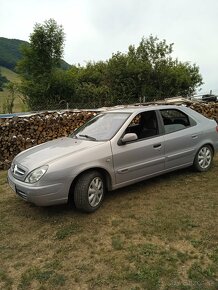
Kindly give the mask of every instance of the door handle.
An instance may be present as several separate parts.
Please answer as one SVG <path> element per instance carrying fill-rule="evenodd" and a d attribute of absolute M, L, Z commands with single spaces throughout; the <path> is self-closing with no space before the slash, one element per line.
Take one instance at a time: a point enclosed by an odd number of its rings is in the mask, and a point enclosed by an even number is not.
<path fill-rule="evenodd" d="M 192 139 L 194 139 L 198 138 L 198 135 L 197 134 L 193 134 L 192 137 Z"/>
<path fill-rule="evenodd" d="M 161 143 L 157 143 L 159 144 L 154 144 L 153 147 L 154 148 L 156 149 L 161 147 Z"/>

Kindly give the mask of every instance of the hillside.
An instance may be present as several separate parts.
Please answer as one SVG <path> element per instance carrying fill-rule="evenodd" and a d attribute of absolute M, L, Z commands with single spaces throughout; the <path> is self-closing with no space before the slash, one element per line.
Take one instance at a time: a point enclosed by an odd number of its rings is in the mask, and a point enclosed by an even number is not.
<path fill-rule="evenodd" d="M 22 57 L 20 49 L 21 45 L 28 44 L 28 42 L 16 39 L 10 39 L 2 37 L 0 37 L 0 66 L 8 68 L 8 69 L 15 70 L 16 64 L 18 60 Z M 69 69 L 70 67 L 70 65 L 66 62 L 63 59 L 61 62 L 61 67 L 64 69 Z"/>
<path fill-rule="evenodd" d="M 14 82 L 18 83 L 21 81 L 20 78 L 19 74 L 18 74 L 11 70 L 7 68 L 0 66 L 0 71 L 3 76 L 7 78 L 10 82 Z M 3 108 L 3 106 L 7 97 L 10 95 L 9 91 L 6 87 L 2 90 L 4 91 L 0 91 L 0 114 L 3 113 L 4 113 Z M 20 112 L 25 110 L 25 107 L 18 95 L 16 95 L 14 103 L 14 107 L 13 112 Z"/>
<path fill-rule="evenodd" d="M 10 82 L 20 82 L 20 78 L 19 74 L 18 74 L 15 72 L 7 68 L 0 65 L 0 70 L 1 74 L 7 78 Z"/>
<path fill-rule="evenodd" d="M 21 40 L 15 39 L 9 39 L 1 37 L 0 38 L 0 66 L 6 67 L 6 68 L 14 70 L 17 62 L 21 57 L 20 46 L 23 44 L 27 44 L 27 42 Z"/>

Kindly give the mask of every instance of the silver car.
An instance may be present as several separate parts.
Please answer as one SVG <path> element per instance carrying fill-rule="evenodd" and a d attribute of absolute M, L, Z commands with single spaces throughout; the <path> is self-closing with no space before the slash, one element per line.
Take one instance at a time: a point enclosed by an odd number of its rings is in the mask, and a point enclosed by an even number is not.
<path fill-rule="evenodd" d="M 8 172 L 8 180 L 9 184 L 16 194 L 26 201 L 42 206 L 67 203 L 73 203 L 78 209 L 88 212 L 93 212 L 101 206 L 106 190 L 113 190 L 168 172 L 193 165 L 199 171 L 207 171 L 211 166 L 213 156 L 218 147 L 218 128 L 217 123 L 184 106 L 167 106 L 152 106 L 117 109 L 100 113 L 74 132 L 70 136 L 57 139 L 31 148 L 22 152 L 15 157 Z"/>

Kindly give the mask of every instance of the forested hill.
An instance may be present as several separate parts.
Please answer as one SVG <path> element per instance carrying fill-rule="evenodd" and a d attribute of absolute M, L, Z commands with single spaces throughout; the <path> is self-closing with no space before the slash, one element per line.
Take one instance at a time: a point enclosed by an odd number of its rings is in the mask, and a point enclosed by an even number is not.
<path fill-rule="evenodd" d="M 21 57 L 20 46 L 23 44 L 27 44 L 27 42 L 21 40 L 15 39 L 9 39 L 1 37 L 0 38 L 0 66 L 2 66 L 12 70 L 14 70 L 15 67 L 17 62 Z"/>
<path fill-rule="evenodd" d="M 17 62 L 21 57 L 20 46 L 23 44 L 28 44 L 28 42 L 16 39 L 10 39 L 2 37 L 0 37 L 0 66 L 2 66 L 12 70 L 14 70 Z M 71 66 L 68 63 L 63 60 L 62 59 L 61 65 L 63 69 L 67 69 Z"/>

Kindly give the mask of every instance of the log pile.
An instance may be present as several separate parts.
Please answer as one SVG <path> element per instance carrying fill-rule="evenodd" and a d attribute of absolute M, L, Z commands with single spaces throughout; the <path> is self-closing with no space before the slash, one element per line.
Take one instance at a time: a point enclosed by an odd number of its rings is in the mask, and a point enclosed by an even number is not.
<path fill-rule="evenodd" d="M 68 111 L 63 113 L 54 112 L 52 113 L 44 113 L 33 115 L 29 117 L 14 117 L 10 119 L 0 119 L 0 169 L 7 169 L 15 155 L 24 150 L 38 144 L 60 137 L 67 136 L 77 128 L 82 125 L 93 116 L 96 115 L 96 112 L 89 112 L 85 111 L 81 112 L 76 112 Z M 209 118 L 215 119 L 218 123 L 218 103 L 209 103 L 191 102 L 189 101 L 186 105 Z"/>
<path fill-rule="evenodd" d="M 218 124 L 218 102 L 214 103 L 209 103 L 193 102 L 194 103 L 190 103 L 188 106 L 194 110 L 211 119 L 215 119 L 217 122 Z"/>
<path fill-rule="evenodd" d="M 97 114 L 93 112 L 72 112 L 68 111 L 61 114 L 56 112 L 54 113 L 46 113 L 35 115 L 28 117 L 14 117 L 10 119 L 0 119 L 0 169 L 7 169 L 15 155 L 22 151 L 35 145 L 40 144 L 53 139 L 60 137 L 67 136 L 71 133 L 77 128 L 82 125 L 93 116 Z"/>

